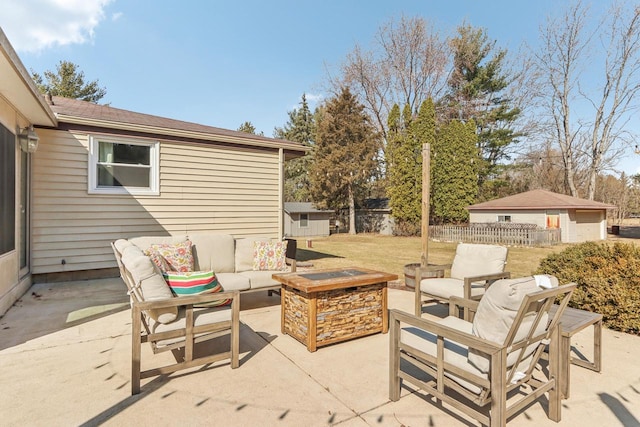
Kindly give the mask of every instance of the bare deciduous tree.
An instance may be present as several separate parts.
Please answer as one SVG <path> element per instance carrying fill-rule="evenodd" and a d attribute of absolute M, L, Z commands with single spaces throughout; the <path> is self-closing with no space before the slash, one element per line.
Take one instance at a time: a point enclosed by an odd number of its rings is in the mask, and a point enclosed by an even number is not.
<path fill-rule="evenodd" d="M 587 198 L 594 200 L 597 176 L 605 169 L 615 164 L 623 151 L 624 144 L 629 142 L 628 122 L 631 115 L 638 107 L 638 95 L 640 88 L 640 8 L 634 6 L 630 9 L 626 4 L 615 4 L 594 29 L 589 29 L 589 8 L 578 1 L 570 6 L 562 16 L 548 20 L 547 25 L 541 31 L 543 42 L 540 51 L 536 53 L 537 67 L 535 71 L 540 78 L 542 106 L 548 117 L 550 134 L 560 150 L 564 166 L 564 178 L 566 186 L 572 196 L 579 196 L 581 168 L 586 172 L 584 185 Z M 583 83 L 600 73 L 603 81 L 593 87 Z M 597 56 L 600 52 L 604 59 L 603 70 L 598 71 Z M 587 68 L 590 74 L 586 77 Z"/>
<path fill-rule="evenodd" d="M 428 98 L 439 99 L 445 90 L 450 66 L 450 56 L 446 38 L 421 17 L 408 18 L 402 17 L 397 23 L 394 19 L 379 29 L 373 50 L 365 52 L 358 46 L 348 55 L 341 68 L 340 78 L 330 78 L 330 85 L 336 89 L 347 85 L 356 94 L 376 123 L 376 125 L 386 138 L 387 116 L 394 104 L 410 106 L 412 111 L 416 112 L 421 103 Z"/>

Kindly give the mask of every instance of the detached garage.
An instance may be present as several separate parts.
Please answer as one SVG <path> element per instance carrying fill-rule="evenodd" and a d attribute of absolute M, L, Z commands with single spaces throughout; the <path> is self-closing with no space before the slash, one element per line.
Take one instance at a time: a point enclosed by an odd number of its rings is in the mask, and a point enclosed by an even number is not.
<path fill-rule="evenodd" d="M 543 190 L 534 190 L 474 205 L 468 207 L 471 223 L 492 223 L 499 222 L 530 223 L 546 229 L 555 228 L 561 229 L 561 242 L 568 243 L 603 240 L 607 238 L 606 217 L 606 210 L 616 208 L 612 205 L 578 198 Z"/>

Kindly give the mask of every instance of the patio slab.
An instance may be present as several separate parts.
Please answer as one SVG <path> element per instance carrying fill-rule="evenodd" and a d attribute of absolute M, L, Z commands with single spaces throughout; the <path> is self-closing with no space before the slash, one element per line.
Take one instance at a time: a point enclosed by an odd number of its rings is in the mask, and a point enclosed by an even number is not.
<path fill-rule="evenodd" d="M 378 334 L 322 348 L 310 354 L 304 345 L 280 332 L 280 298 L 260 293 L 242 296 L 240 368 L 233 370 L 225 362 L 207 369 L 198 368 L 142 382 L 142 394 L 130 397 L 129 369 L 130 363 L 130 313 L 123 285 L 118 278 L 78 282 L 36 285 L 0 319 L 0 409 L 3 425 L 158 425 L 299 426 L 468 426 L 476 423 L 437 404 L 430 398 L 405 388 L 398 403 L 388 401 L 388 335 Z M 572 365 L 571 399 L 563 401 L 562 425 L 640 425 L 640 365 L 636 362 L 640 349 L 640 337 L 605 330 L 603 334 L 603 368 L 601 374 Z M 558 425 L 546 418 L 546 404 L 535 403 L 510 420 L 509 426 Z M 389 307 L 411 312 L 413 292 L 389 289 Z M 591 328 L 575 335 L 574 345 L 588 357 L 592 339 Z M 143 362 L 151 351 L 144 345 Z M 446 313 L 441 307 L 435 307 L 438 315 Z M 224 344 L 213 340 L 211 346 Z"/>

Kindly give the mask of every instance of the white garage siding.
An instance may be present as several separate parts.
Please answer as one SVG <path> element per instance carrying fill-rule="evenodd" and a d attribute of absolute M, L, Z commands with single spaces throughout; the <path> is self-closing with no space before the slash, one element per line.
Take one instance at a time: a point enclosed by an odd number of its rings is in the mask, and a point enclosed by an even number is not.
<path fill-rule="evenodd" d="M 32 246 L 32 273 L 38 274 L 117 267 L 108 243 L 116 239 L 140 235 L 177 235 L 200 231 L 211 231 L 232 234 L 236 236 L 248 235 L 279 236 L 281 227 L 280 186 L 280 162 L 278 150 L 232 147 L 204 144 L 189 144 L 160 140 L 160 196 L 108 195 L 88 194 L 88 134 L 56 130 L 39 130 L 40 146 L 34 157 L 33 167 Z"/>
<path fill-rule="evenodd" d="M 576 237 L 578 242 L 587 241 L 596 241 L 601 240 L 604 238 L 602 234 L 603 212 L 599 211 L 582 211 L 578 210 L 575 217 L 576 221 Z"/>
<path fill-rule="evenodd" d="M 511 223 L 518 223 L 535 224 L 541 228 L 546 228 L 546 217 L 545 212 L 525 210 L 494 210 L 488 211 L 482 210 L 484 211 L 470 211 L 470 222 L 475 223 L 493 223 L 498 222 L 498 216 L 503 215 L 511 215 Z"/>

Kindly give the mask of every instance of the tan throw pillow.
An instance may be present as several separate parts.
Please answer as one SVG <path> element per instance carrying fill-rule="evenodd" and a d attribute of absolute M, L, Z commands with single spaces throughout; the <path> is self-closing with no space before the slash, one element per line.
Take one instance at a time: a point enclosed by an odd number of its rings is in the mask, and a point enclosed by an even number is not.
<path fill-rule="evenodd" d="M 253 271 L 282 271 L 286 270 L 286 264 L 285 259 L 286 255 L 287 241 L 254 241 L 253 264 Z"/>

